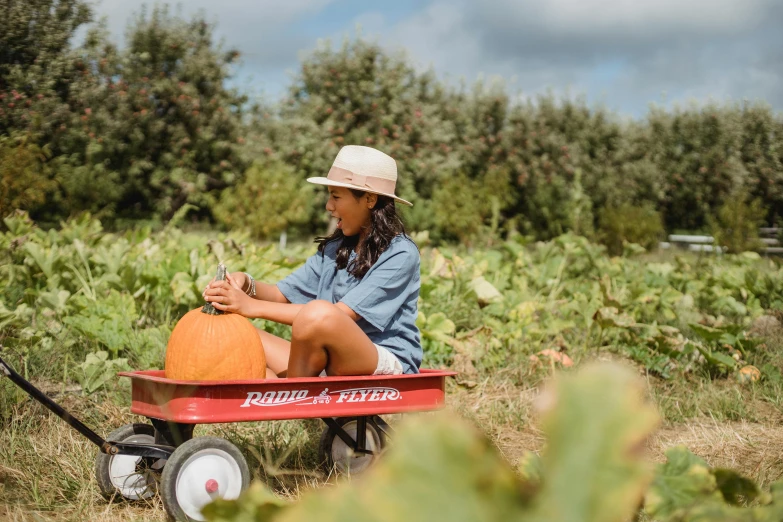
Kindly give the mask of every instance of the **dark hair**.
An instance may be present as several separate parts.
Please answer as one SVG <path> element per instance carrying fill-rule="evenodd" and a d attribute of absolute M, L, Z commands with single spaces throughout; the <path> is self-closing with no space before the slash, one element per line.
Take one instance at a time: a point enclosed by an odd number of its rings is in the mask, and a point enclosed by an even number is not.
<path fill-rule="evenodd" d="M 389 197 L 378 195 L 377 201 L 370 214 L 370 230 L 350 266 L 348 266 L 351 251 L 355 249 L 359 241 L 360 233 L 353 236 L 344 236 L 342 229 L 336 229 L 332 235 L 316 237 L 315 241 L 319 244 L 318 251 L 323 253 L 327 244 L 333 241 L 340 240 L 336 257 L 336 264 L 338 269 L 347 268 L 349 273 L 357 278 L 362 278 L 389 246 L 393 238 L 400 234 L 407 236 L 403 223 L 396 211 L 395 200 Z M 366 194 L 364 191 L 349 189 L 357 200 Z"/>

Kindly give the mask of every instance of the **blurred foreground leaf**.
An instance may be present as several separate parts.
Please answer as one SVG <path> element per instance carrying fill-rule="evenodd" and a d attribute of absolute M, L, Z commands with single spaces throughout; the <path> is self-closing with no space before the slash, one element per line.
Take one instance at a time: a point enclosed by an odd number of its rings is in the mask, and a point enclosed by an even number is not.
<path fill-rule="evenodd" d="M 240 497 L 238 501 L 230 501 L 219 499 L 206 506 L 203 510 L 203 514 L 212 522 L 253 522 L 263 520 L 268 520 L 289 503 L 277 497 L 260 482 L 254 482 Z"/>
<path fill-rule="evenodd" d="M 638 453 L 658 422 L 658 416 L 653 406 L 644 400 L 642 383 L 627 369 L 613 365 L 587 366 L 576 375 L 563 376 L 557 383 L 556 391 L 544 399 L 550 403 L 542 420 L 542 427 L 547 436 L 547 448 L 543 456 L 543 485 L 535 500 L 535 508 L 531 520 L 570 522 L 592 521 L 606 522 L 630 520 L 641 501 L 644 491 L 652 478 L 652 468 L 638 459 Z"/>
<path fill-rule="evenodd" d="M 283 522 L 318 521 L 428 522 L 437 520 L 464 521 L 554 520 L 568 522 L 606 522 L 630 520 L 640 502 L 645 487 L 652 478 L 650 467 L 638 461 L 635 452 L 657 423 L 656 411 L 642 400 L 642 386 L 629 371 L 613 366 L 599 366 L 559 379 L 550 397 L 553 407 L 545 414 L 544 427 L 549 443 L 540 468 L 534 457 L 523 468 L 536 471 L 526 474 L 523 482 L 498 455 L 490 442 L 464 421 L 448 414 L 410 419 L 398 431 L 392 448 L 377 467 L 361 478 L 306 495 L 299 503 L 281 510 L 269 509 L 269 494 L 258 485 L 235 501 L 221 501 L 219 514 L 212 506 L 204 510 L 210 521 L 219 522 L 254 520 Z"/>
<path fill-rule="evenodd" d="M 317 520 L 321 522 L 362 520 L 369 521 L 427 521 L 438 520 L 461 521 L 504 521 L 520 515 L 523 503 L 519 493 L 519 482 L 511 469 L 498 455 L 490 442 L 464 421 L 443 413 L 434 418 L 415 418 L 399 430 L 394 447 L 368 476 L 333 489 L 319 491 L 310 495 L 274 520 L 287 521 L 304 521 Z"/>
<path fill-rule="evenodd" d="M 711 469 L 704 460 L 693 454 L 685 447 L 679 446 L 667 450 L 667 462 L 659 466 L 654 483 L 646 495 L 645 512 L 656 520 L 671 522 L 767 522 L 783 520 L 783 483 L 772 484 L 771 493 L 761 494 L 754 482 L 732 470 L 720 469 Z M 759 500 L 759 504 L 751 507 L 738 507 Z"/>
<path fill-rule="evenodd" d="M 692 453 L 683 446 L 676 446 L 666 451 L 667 462 L 660 466 L 654 482 L 646 495 L 646 501 L 645 510 L 652 516 L 657 518 L 668 517 L 691 505 L 697 500 L 720 499 L 720 493 L 717 489 L 716 481 L 705 461 Z"/>

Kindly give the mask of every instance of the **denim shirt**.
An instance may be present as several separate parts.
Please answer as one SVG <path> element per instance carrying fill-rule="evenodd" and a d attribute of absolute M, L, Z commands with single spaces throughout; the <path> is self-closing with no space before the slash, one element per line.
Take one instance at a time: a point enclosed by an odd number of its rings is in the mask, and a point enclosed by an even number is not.
<path fill-rule="evenodd" d="M 374 343 L 387 349 L 400 360 L 405 373 L 417 373 L 422 359 L 422 350 L 419 331 L 416 325 L 418 299 L 420 288 L 420 256 L 415 243 L 407 236 L 397 235 L 362 279 L 355 278 L 345 269 L 337 269 L 335 257 L 340 241 L 332 241 L 326 245 L 323 253 L 317 253 L 308 258 L 305 264 L 276 284 L 278 288 L 291 303 L 304 304 L 314 299 L 324 300 L 335 304 L 341 302 L 350 308 L 360 317 L 357 324 Z M 349 265 L 357 254 L 350 252 Z"/>

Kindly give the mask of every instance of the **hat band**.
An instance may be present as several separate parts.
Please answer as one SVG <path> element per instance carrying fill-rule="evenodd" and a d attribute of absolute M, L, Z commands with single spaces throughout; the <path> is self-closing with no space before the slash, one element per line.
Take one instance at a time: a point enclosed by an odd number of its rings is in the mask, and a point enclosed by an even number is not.
<path fill-rule="evenodd" d="M 336 182 L 346 183 L 369 189 L 373 191 L 387 193 L 393 195 L 397 181 L 376 177 L 363 175 L 354 173 L 346 169 L 332 166 L 326 178 Z"/>

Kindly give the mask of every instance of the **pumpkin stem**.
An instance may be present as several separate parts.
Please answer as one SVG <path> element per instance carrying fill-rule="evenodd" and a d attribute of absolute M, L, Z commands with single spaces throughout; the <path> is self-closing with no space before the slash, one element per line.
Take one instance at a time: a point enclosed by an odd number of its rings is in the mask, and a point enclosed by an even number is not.
<path fill-rule="evenodd" d="M 201 312 L 210 315 L 221 315 L 226 312 L 219 310 L 213 306 L 209 301 L 202 307 Z M 221 281 L 226 281 L 226 268 L 223 263 L 219 263 L 217 269 L 216 280 Z"/>

